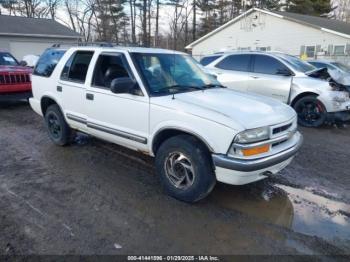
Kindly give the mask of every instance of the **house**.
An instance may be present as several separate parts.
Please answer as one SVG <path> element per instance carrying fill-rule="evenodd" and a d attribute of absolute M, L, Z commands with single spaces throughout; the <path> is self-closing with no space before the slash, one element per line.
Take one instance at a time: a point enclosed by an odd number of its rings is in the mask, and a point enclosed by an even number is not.
<path fill-rule="evenodd" d="M 200 38 L 186 47 L 198 61 L 204 55 L 212 54 L 218 52 L 233 50 L 247 50 L 278 51 L 287 53 L 307 59 L 324 58 L 330 58 L 349 62 L 350 52 L 350 24 L 335 20 L 325 18 L 278 11 L 269 11 L 256 8 L 252 8 L 239 16 Z"/>
<path fill-rule="evenodd" d="M 23 56 L 28 54 L 39 55 L 47 48 L 51 46 L 55 43 L 75 43 L 80 39 L 80 35 L 67 27 L 51 19 L 29 18 L 16 16 L 0 15 L 0 50 L 5 50 L 10 52 L 19 60 L 22 60 Z"/>

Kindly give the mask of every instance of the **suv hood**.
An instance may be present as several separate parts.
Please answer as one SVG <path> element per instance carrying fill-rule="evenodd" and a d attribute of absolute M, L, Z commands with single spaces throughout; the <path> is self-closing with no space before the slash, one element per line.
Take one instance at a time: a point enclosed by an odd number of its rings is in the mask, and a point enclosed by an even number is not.
<path fill-rule="evenodd" d="M 229 127 L 235 130 L 240 130 L 249 129 L 266 126 L 274 125 L 288 121 L 296 115 L 295 111 L 290 107 L 276 100 L 262 96 L 244 93 L 225 88 L 217 88 L 205 90 L 176 94 L 172 100 L 172 96 L 152 97 L 151 104 L 165 107 L 191 114 L 212 121 L 216 122 Z"/>
<path fill-rule="evenodd" d="M 28 67 L 18 66 L 10 66 L 0 65 L 0 73 L 9 72 L 15 72 L 22 73 L 20 72 L 27 73 L 31 73 L 32 71 L 32 69 Z"/>

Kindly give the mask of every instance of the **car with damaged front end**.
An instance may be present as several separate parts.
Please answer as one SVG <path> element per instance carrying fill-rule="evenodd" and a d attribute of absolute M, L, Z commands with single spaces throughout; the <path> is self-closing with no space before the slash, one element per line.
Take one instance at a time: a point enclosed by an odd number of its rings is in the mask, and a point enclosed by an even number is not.
<path fill-rule="evenodd" d="M 236 51 L 238 52 L 223 53 L 209 56 L 203 58 L 205 63 L 209 63 L 204 67 L 211 73 L 217 76 L 217 79 L 224 85 L 233 89 L 262 95 L 274 98 L 290 105 L 294 108 L 298 115 L 298 121 L 300 125 L 311 127 L 318 127 L 327 122 L 331 123 L 344 122 L 350 121 L 350 105 L 349 88 L 338 78 L 333 76 L 325 69 L 318 69 L 306 62 L 294 56 L 283 53 L 277 52 L 245 51 Z"/>
<path fill-rule="evenodd" d="M 178 199 L 189 202 L 198 201 L 209 194 L 217 181 L 235 185 L 251 183 L 274 175 L 290 163 L 298 151 L 302 143 L 302 136 L 297 130 L 297 116 L 292 108 L 276 100 L 260 96 L 235 91 L 222 87 L 216 79 L 202 71 L 195 61 L 187 54 L 169 50 L 128 47 L 73 47 L 65 51 L 50 49 L 38 60 L 33 77 L 33 97 L 30 103 L 35 112 L 44 117 L 49 136 L 56 145 L 66 145 L 70 143 L 73 132 L 79 131 L 132 149 L 154 157 L 156 169 L 165 192 Z M 49 53 L 59 53 L 59 56 L 50 56 Z"/>

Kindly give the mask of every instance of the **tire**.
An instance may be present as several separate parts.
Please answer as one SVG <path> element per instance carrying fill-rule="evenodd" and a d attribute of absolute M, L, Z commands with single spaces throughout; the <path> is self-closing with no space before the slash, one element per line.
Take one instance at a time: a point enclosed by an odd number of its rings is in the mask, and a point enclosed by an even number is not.
<path fill-rule="evenodd" d="M 179 200 L 191 203 L 196 202 L 206 197 L 211 192 L 215 185 L 216 181 L 210 153 L 206 147 L 194 137 L 187 135 L 180 135 L 178 136 L 172 137 L 162 143 L 156 154 L 155 162 L 157 172 L 160 178 L 161 183 L 164 190 L 167 194 Z"/>
<path fill-rule="evenodd" d="M 298 122 L 301 126 L 310 127 L 318 127 L 322 126 L 325 122 L 327 117 L 327 112 L 325 107 L 322 102 L 318 100 L 316 96 L 309 95 L 311 96 L 306 96 L 300 99 L 294 104 L 294 108 L 298 116 Z"/>
<path fill-rule="evenodd" d="M 54 104 L 55 105 L 50 105 L 46 111 L 45 116 L 45 124 L 50 138 L 55 144 L 60 146 L 64 146 L 70 143 L 71 139 L 72 131 L 65 120 L 63 115 L 58 105 Z"/>

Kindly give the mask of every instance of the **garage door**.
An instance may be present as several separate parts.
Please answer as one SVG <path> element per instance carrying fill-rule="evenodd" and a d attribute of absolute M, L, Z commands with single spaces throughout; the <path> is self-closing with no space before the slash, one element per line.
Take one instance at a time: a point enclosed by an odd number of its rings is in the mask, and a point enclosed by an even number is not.
<path fill-rule="evenodd" d="M 21 61 L 24 56 L 29 54 L 34 55 L 41 55 L 46 48 L 50 47 L 54 44 L 53 43 L 33 42 L 10 42 L 10 51 L 13 56 L 15 56 L 18 61 Z"/>

